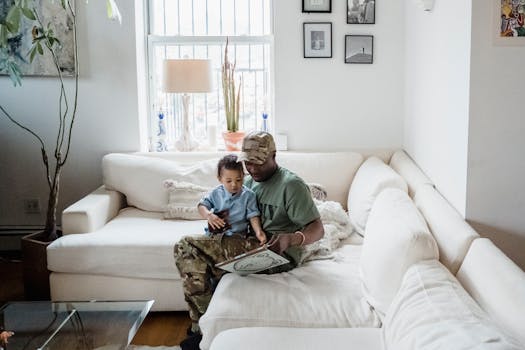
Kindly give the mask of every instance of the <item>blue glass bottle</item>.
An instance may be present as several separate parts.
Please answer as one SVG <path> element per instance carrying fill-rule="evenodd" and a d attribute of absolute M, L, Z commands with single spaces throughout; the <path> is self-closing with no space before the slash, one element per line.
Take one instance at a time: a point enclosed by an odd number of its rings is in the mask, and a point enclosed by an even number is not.
<path fill-rule="evenodd" d="M 165 124 L 164 115 L 161 111 L 158 116 L 158 129 L 157 134 L 156 151 L 158 152 L 162 152 L 167 151 L 166 134 L 166 128 Z"/>

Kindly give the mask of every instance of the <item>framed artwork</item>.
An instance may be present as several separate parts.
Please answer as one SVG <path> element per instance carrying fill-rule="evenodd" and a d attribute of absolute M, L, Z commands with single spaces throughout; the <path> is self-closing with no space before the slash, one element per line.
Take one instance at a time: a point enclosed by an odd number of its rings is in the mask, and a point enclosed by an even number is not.
<path fill-rule="evenodd" d="M 347 24 L 375 24 L 375 0 L 347 0 Z"/>
<path fill-rule="evenodd" d="M 304 58 L 332 58 L 332 22 L 305 22 L 303 25 L 303 36 L 304 54 Z"/>
<path fill-rule="evenodd" d="M 302 0 L 302 12 L 305 13 L 331 13 L 331 0 Z"/>
<path fill-rule="evenodd" d="M 373 64 L 373 35 L 345 35 L 345 55 L 344 59 L 345 63 L 352 64 Z"/>
<path fill-rule="evenodd" d="M 516 46 L 525 45 L 525 1 L 505 0 L 493 0 L 494 4 L 493 14 L 494 20 L 493 30 L 494 34 L 494 41 L 496 45 L 507 46 Z"/>
<path fill-rule="evenodd" d="M 68 76 L 74 75 L 75 66 L 74 61 L 74 44 L 73 33 L 71 24 L 72 20 L 66 13 L 61 6 L 60 1 L 38 0 L 34 0 L 33 5 L 37 11 L 45 26 L 50 22 L 56 36 L 59 40 L 61 45 L 57 50 L 58 61 L 63 75 Z M 31 48 L 32 40 L 32 25 L 26 20 L 20 22 L 21 30 L 21 35 L 8 39 L 9 50 L 15 53 L 16 60 L 21 70 L 22 75 L 31 76 L 57 76 L 56 68 L 53 62 L 52 56 L 47 52 L 43 55 L 36 55 L 31 64 L 27 54 Z M 0 0 L 0 18 L 4 18 L 8 10 L 15 0 Z M 1 76 L 7 73 L 0 71 Z"/>

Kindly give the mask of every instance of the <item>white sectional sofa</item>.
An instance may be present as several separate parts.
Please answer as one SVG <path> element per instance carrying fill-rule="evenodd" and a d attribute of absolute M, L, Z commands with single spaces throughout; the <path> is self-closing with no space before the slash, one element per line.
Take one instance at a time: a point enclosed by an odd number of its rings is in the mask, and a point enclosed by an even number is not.
<path fill-rule="evenodd" d="M 341 349 L 351 347 L 358 349 L 462 348 L 525 349 L 525 273 L 488 240 L 480 237 L 434 187 L 432 183 L 403 151 L 382 152 L 278 153 L 278 163 L 296 172 L 308 182 L 320 184 L 326 188 L 329 200 L 350 209 L 351 221 L 364 238 L 354 234 L 334 251 L 331 259 L 309 261 L 302 266 L 284 274 L 239 276 L 229 273 L 220 282 L 208 310 L 201 320 L 203 334 L 202 349 Z M 48 247 L 48 267 L 50 271 L 51 296 L 53 300 L 98 300 L 155 299 L 154 310 L 185 310 L 180 279 L 173 262 L 173 246 L 183 235 L 203 232 L 204 220 L 163 220 L 169 197 L 161 182 L 171 179 L 207 186 L 215 185 L 215 163 L 220 153 L 164 153 L 160 154 L 111 154 L 103 159 L 104 186 L 63 211 L 63 236 Z"/>

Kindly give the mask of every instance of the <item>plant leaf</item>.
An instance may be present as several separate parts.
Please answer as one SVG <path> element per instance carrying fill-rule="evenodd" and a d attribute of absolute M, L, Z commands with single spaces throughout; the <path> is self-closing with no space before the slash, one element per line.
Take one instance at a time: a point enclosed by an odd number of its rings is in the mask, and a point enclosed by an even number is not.
<path fill-rule="evenodd" d="M 42 55 L 43 55 L 44 51 L 43 53 L 43 48 L 40 42 L 38 42 L 37 45 L 37 49 L 39 54 Z"/>
<path fill-rule="evenodd" d="M 36 18 L 33 12 L 30 8 L 26 7 L 22 7 L 21 10 L 24 16 L 29 19 L 32 20 L 36 20 Z"/>
<path fill-rule="evenodd" d="M 30 63 L 32 63 L 36 54 L 37 48 L 36 50 L 36 46 L 33 46 L 30 51 L 29 53 Z"/>
<path fill-rule="evenodd" d="M 7 45 L 7 35 L 8 31 L 6 25 L 2 24 L 0 24 L 0 47 L 6 47 Z"/>
<path fill-rule="evenodd" d="M 8 25 L 9 31 L 13 33 L 18 32 L 20 25 L 20 20 L 22 12 L 21 13 L 20 7 L 14 5 L 9 10 L 5 20 Z"/>

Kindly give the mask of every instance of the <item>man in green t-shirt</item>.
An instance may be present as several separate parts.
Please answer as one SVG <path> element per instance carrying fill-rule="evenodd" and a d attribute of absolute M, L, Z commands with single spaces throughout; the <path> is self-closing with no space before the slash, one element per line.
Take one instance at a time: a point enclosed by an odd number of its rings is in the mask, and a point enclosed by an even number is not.
<path fill-rule="evenodd" d="M 288 271 L 297 266 L 301 251 L 300 246 L 312 243 L 322 238 L 324 231 L 320 217 L 307 186 L 300 177 L 277 164 L 275 143 L 272 135 L 266 132 L 256 131 L 245 136 L 239 161 L 243 161 L 250 176 L 245 179 L 245 185 L 256 193 L 257 201 L 262 218 L 262 228 L 269 239 L 268 244 L 270 249 L 289 258 L 290 263 L 267 270 L 262 273 L 274 273 Z M 182 278 L 185 299 L 188 303 L 192 325 L 187 338 L 180 344 L 182 350 L 198 349 L 202 336 L 197 322 L 207 309 L 215 288 L 225 271 L 215 267 L 216 264 L 257 247 L 261 244 L 255 236 L 234 235 L 230 236 L 217 235 L 209 236 L 185 236 L 175 245 L 174 252 L 176 265 Z"/>

